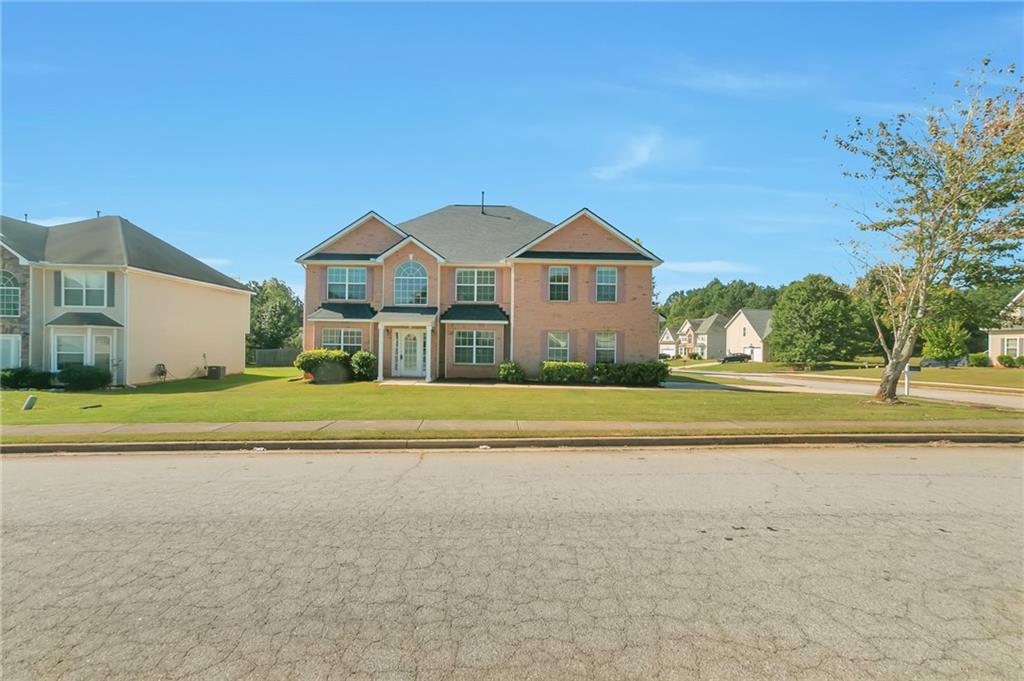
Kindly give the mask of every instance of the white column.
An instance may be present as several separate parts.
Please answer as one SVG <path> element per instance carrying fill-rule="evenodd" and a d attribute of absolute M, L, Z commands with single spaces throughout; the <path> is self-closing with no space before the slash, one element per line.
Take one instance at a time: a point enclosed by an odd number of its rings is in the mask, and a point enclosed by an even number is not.
<path fill-rule="evenodd" d="M 426 382 L 432 382 L 433 379 L 432 374 L 432 350 L 431 346 L 432 340 L 432 325 L 428 325 L 426 328 L 426 354 L 425 358 L 426 362 L 426 374 L 425 378 Z"/>
<path fill-rule="evenodd" d="M 384 339 L 385 329 L 383 323 L 378 323 L 378 340 L 377 349 L 378 371 L 377 381 L 382 381 L 384 377 Z"/>

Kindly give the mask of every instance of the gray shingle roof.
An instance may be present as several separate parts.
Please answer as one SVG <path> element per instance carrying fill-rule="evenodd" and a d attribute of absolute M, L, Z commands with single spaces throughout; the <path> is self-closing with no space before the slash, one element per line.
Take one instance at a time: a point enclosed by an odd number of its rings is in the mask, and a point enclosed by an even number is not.
<path fill-rule="evenodd" d="M 510 206 L 486 205 L 482 214 L 480 205 L 450 205 L 399 224 L 398 228 L 415 237 L 453 263 L 482 263 L 497 262 L 536 238 L 554 226 L 548 222 Z"/>
<path fill-rule="evenodd" d="M 757 334 L 763 339 L 769 335 L 771 331 L 771 327 L 772 309 L 763 309 L 743 308 L 738 311 L 744 314 Z"/>
<path fill-rule="evenodd" d="M 441 317 L 441 322 L 464 321 L 499 323 L 506 323 L 510 320 L 501 307 L 495 304 L 458 304 L 450 307 Z"/>
<path fill-rule="evenodd" d="M 46 324 L 49 325 L 74 326 L 92 326 L 123 327 L 121 324 L 104 314 L 96 312 L 65 312 Z"/>
<path fill-rule="evenodd" d="M 706 334 L 713 330 L 724 330 L 726 322 L 729 321 L 724 316 L 716 313 L 702 320 L 699 327 L 697 328 L 696 333 L 701 334 Z"/>
<path fill-rule="evenodd" d="M 11 248 L 26 258 L 38 262 L 72 265 L 76 264 L 121 267 L 126 266 L 241 290 L 249 290 L 246 286 L 144 230 L 120 216 L 105 216 L 46 228 L 4 217 L 2 222 L 4 243 L 9 243 Z"/>
<path fill-rule="evenodd" d="M 308 316 L 310 320 L 367 320 L 371 319 L 375 316 L 376 312 L 372 306 L 366 303 L 324 303 Z"/>
<path fill-rule="evenodd" d="M 580 252 L 558 251 L 541 251 L 532 250 L 519 254 L 518 258 L 535 259 L 582 260 L 626 260 L 651 261 L 652 259 L 642 253 L 636 252 L 625 253 L 615 252 Z"/>

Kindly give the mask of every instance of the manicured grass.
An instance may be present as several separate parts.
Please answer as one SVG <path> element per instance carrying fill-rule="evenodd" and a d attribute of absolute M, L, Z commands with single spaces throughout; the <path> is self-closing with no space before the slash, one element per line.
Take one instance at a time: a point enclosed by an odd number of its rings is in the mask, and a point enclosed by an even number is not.
<path fill-rule="evenodd" d="M 948 368 L 928 367 L 911 374 L 911 382 L 929 382 L 998 387 L 1024 390 L 1024 370 L 992 367 L 970 367 Z M 864 378 L 879 379 L 882 373 L 882 368 L 877 366 L 863 368 L 864 361 L 853 362 L 832 362 L 825 366 L 816 367 L 812 372 L 803 371 L 800 367 L 774 362 L 753 363 L 755 362 L 718 364 L 696 368 L 695 371 L 741 373 L 774 373 L 795 372 L 812 376 L 847 376 Z"/>
<path fill-rule="evenodd" d="M 498 419 L 606 421 L 721 421 L 874 420 L 913 421 L 1002 418 L 1018 413 L 991 409 L 915 401 L 896 407 L 868 403 L 858 396 L 750 392 L 718 390 L 545 388 L 539 387 L 446 387 L 439 385 L 379 385 L 372 383 L 317 385 L 304 383 L 293 369 L 253 369 L 245 374 L 220 381 L 193 379 L 134 389 L 81 393 L 36 392 L 38 402 L 34 410 L 25 413 L 19 410 L 27 392 L 4 392 L 1 396 L 3 424 L 281 421 L 344 419 Z M 81 409 L 86 405 L 102 405 L 91 409 Z"/>

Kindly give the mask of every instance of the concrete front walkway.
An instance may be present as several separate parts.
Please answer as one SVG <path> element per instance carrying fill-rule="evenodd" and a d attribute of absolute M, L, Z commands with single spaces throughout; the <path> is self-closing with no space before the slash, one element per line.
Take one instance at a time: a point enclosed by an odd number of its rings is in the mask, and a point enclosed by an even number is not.
<path fill-rule="evenodd" d="M 292 433 L 332 433 L 341 438 L 353 433 L 433 432 L 441 431 L 460 432 L 465 431 L 482 434 L 516 432 L 589 432 L 597 434 L 622 432 L 655 434 L 667 432 L 776 432 L 782 429 L 792 432 L 801 431 L 863 432 L 872 428 L 894 430 L 942 432 L 975 428 L 1004 428 L 1014 432 L 1021 428 L 1021 419 L 957 419 L 920 422 L 873 420 L 716 421 L 678 422 L 489 420 L 345 420 L 163 423 L 96 423 L 11 425 L 0 428 L 0 437 L 161 434 L 255 433 L 259 432 Z"/>

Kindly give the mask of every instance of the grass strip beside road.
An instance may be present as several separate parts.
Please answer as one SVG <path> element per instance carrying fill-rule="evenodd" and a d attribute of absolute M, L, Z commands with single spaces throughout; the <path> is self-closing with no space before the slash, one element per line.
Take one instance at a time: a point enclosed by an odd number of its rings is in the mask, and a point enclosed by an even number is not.
<path fill-rule="evenodd" d="M 1024 370 L 993 367 L 966 367 L 952 368 L 928 367 L 916 372 L 911 372 L 911 383 L 947 383 L 967 386 L 988 387 L 1018 390 L 1024 392 Z M 812 378 L 845 377 L 865 378 L 879 380 L 882 374 L 882 367 L 864 368 L 856 362 L 837 362 L 809 371 L 804 371 L 792 365 L 772 362 L 756 363 L 722 363 L 692 368 L 697 372 L 754 373 L 792 373 L 799 376 Z M 686 371 L 687 367 L 681 367 L 677 370 Z"/>

